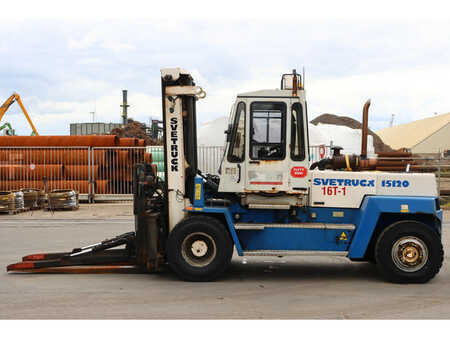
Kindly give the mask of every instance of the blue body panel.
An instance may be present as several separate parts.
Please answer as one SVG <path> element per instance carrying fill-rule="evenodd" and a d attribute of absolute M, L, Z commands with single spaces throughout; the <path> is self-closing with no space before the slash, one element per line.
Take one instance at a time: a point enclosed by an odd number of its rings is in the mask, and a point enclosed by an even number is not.
<path fill-rule="evenodd" d="M 365 253 L 380 216 L 383 213 L 400 213 L 402 209 L 402 205 L 408 205 L 408 210 L 407 214 L 411 215 L 418 214 L 426 214 L 437 215 L 435 198 L 431 197 L 415 197 L 393 196 L 366 196 L 359 210 L 359 216 L 356 224 L 357 228 L 349 250 L 348 258 L 362 258 Z M 442 218 L 442 212 L 440 214 Z"/>
<path fill-rule="evenodd" d="M 228 228 L 236 247 L 236 249 L 239 255 L 242 256 L 243 252 L 240 242 L 233 224 L 233 221 L 230 213 L 227 207 L 206 207 L 204 208 L 198 207 L 191 210 L 186 210 L 192 213 L 202 213 L 223 214 L 227 223 Z"/>
<path fill-rule="evenodd" d="M 208 213 L 223 215 L 239 255 L 242 255 L 244 250 L 292 250 L 347 251 L 350 259 L 363 259 L 379 219 L 382 214 L 408 215 L 409 219 L 426 215 L 433 215 L 440 227 L 442 220 L 442 210 L 436 210 L 436 198 L 432 197 L 378 196 L 366 196 L 359 209 L 309 207 L 296 209 L 294 214 L 288 210 L 278 210 L 248 209 L 241 207 L 239 203 L 233 203 L 229 206 L 223 207 L 211 207 L 205 206 L 205 200 L 203 182 L 201 178 L 195 179 L 194 205 L 185 210 L 192 213 Z M 325 228 L 298 228 L 288 227 L 292 223 L 354 224 L 356 230 L 344 230 Z M 237 219 L 239 223 L 270 224 L 286 224 L 286 227 L 266 227 L 262 230 L 236 230 L 234 224 Z M 346 239 L 341 239 L 342 232 L 345 232 Z"/>
<path fill-rule="evenodd" d="M 352 230 L 324 229 L 286 228 L 266 228 L 263 230 L 237 230 L 238 237 L 245 250 L 297 250 L 320 251 L 347 251 L 353 231 Z M 345 240 L 340 240 L 341 233 L 345 233 Z"/>

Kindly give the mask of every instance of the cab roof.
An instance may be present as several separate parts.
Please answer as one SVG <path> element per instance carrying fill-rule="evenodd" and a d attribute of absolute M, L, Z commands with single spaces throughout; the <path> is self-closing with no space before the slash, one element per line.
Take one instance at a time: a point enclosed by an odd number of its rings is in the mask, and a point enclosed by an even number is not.
<path fill-rule="evenodd" d="M 242 93 L 238 94 L 237 97 L 287 97 L 293 97 L 292 92 L 292 90 L 269 89 L 268 89 L 264 89 L 264 90 L 255 91 Z M 299 95 L 302 91 L 299 90 Z"/>

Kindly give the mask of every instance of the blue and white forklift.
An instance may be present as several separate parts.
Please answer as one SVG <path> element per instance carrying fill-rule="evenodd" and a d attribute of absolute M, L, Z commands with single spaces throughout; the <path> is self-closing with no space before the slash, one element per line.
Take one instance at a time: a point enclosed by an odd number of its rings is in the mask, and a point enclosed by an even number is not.
<path fill-rule="evenodd" d="M 403 283 L 425 283 L 439 273 L 444 257 L 441 239 L 442 216 L 434 174 L 405 172 L 399 173 L 374 171 L 377 159 L 367 157 L 367 133 L 363 133 L 363 147 L 361 155 L 342 155 L 337 147 L 332 157 L 310 164 L 307 105 L 301 75 L 294 72 L 282 75 L 280 89 L 263 90 L 238 94 L 233 106 L 226 135 L 223 158 L 217 175 L 200 173 L 197 166 L 196 101 L 205 97 L 203 89 L 195 84 L 190 73 L 180 68 L 161 69 L 163 118 L 165 149 L 165 181 L 159 180 L 154 166 L 139 163 L 134 170 L 134 197 L 135 231 L 89 246 L 62 253 L 28 255 L 20 262 L 9 266 L 8 271 L 46 271 L 82 265 L 133 266 L 145 271 L 157 271 L 167 265 L 184 281 L 211 281 L 220 277 L 230 265 L 234 250 L 240 256 L 342 256 L 354 261 L 373 261 L 387 281 Z M 126 249 L 111 249 L 124 244 Z M 365 107 L 366 127 L 368 103 Z"/>

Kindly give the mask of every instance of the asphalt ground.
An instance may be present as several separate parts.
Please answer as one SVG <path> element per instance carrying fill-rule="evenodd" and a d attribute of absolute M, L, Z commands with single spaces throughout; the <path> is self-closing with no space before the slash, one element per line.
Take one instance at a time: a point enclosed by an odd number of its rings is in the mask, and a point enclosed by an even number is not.
<path fill-rule="evenodd" d="M 448 262 L 450 249 L 450 214 L 446 212 L 443 234 L 445 257 L 444 264 L 439 274 L 427 284 L 400 285 L 387 283 L 380 278 L 374 265 L 367 263 L 355 263 L 341 257 L 251 257 L 244 259 L 235 255 L 230 269 L 221 280 L 209 283 L 191 283 L 179 281 L 170 271 L 153 274 L 9 274 L 5 270 L 8 264 L 19 261 L 24 254 L 65 250 L 96 242 L 134 229 L 132 217 L 110 218 L 85 217 L 80 219 L 69 218 L 63 213 L 55 213 L 52 218 L 44 219 L 0 217 L 0 319 L 229 319 L 309 319 L 313 318 L 344 319 L 450 319 L 450 271 Z"/>

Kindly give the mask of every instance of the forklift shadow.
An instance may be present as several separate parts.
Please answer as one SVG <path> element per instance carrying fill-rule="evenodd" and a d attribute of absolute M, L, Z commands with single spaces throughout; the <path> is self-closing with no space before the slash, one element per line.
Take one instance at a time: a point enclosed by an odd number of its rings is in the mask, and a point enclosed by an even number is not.
<path fill-rule="evenodd" d="M 227 272 L 223 276 L 222 280 L 260 281 L 261 279 L 268 280 L 289 281 L 293 280 L 300 281 L 313 281 L 317 280 L 342 281 L 348 280 L 371 281 L 383 281 L 378 272 L 375 264 L 364 262 L 347 262 L 349 261 L 325 262 L 322 260 L 318 262 L 286 262 L 274 258 L 261 261 L 250 261 L 245 264 L 243 264 L 241 259 L 233 261 Z"/>
<path fill-rule="evenodd" d="M 376 265 L 368 262 L 351 262 L 347 261 L 325 262 L 322 258 L 319 262 L 292 261 L 286 262 L 277 258 L 269 257 L 270 259 L 255 261 L 250 260 L 245 264 L 242 263 L 242 258 L 234 258 L 226 272 L 217 280 L 218 282 L 233 281 L 259 281 L 263 280 L 268 281 L 317 281 L 321 280 L 338 281 L 374 281 L 378 282 L 383 281 L 377 270 Z M 181 281 L 168 266 L 156 274 L 153 274 L 156 278 L 172 282 Z"/>

